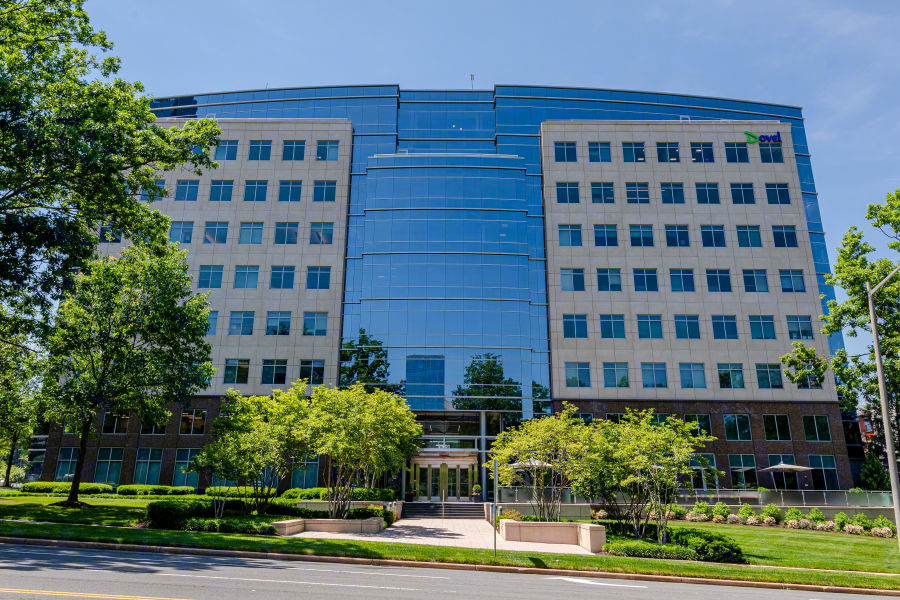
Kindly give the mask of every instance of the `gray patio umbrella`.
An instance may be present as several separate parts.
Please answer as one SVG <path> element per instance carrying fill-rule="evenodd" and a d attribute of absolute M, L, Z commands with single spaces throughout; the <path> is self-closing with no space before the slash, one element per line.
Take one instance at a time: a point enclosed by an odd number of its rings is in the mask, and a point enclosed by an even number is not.
<path fill-rule="evenodd" d="M 758 470 L 761 472 L 771 472 L 775 471 L 788 472 L 804 472 L 812 470 L 810 467 L 808 467 L 781 462 L 777 464 L 766 468 Z"/>
<path fill-rule="evenodd" d="M 554 466 L 550 464 L 536 459 L 527 459 L 529 460 L 513 463 L 512 467 L 516 469 L 543 468 L 548 468 Z"/>

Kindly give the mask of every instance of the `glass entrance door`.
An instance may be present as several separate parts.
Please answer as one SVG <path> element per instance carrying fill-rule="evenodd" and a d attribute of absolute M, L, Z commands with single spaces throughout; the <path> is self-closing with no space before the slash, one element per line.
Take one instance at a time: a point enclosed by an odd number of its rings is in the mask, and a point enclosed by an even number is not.
<path fill-rule="evenodd" d="M 471 492 L 471 488 L 477 472 L 477 464 L 450 465 L 445 463 L 425 465 L 415 465 L 414 475 L 418 478 L 414 487 L 417 491 L 417 500 L 435 502 L 446 501 L 450 502 L 467 501 Z"/>

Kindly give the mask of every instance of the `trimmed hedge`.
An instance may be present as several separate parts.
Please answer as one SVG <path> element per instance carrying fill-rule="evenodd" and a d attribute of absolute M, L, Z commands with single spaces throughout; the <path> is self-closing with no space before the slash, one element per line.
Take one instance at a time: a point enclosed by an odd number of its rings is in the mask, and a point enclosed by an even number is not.
<path fill-rule="evenodd" d="M 20 489 L 21 493 L 28 494 L 69 494 L 71 487 L 71 482 L 29 482 L 22 485 Z M 82 482 L 79 486 L 79 494 L 102 494 L 113 493 L 113 486 L 106 484 Z"/>
<path fill-rule="evenodd" d="M 205 492 L 207 496 L 218 497 L 240 498 L 245 499 L 253 499 L 260 496 L 269 497 L 275 497 L 277 494 L 277 490 L 273 488 L 262 488 L 262 494 L 257 494 L 253 487 L 247 486 L 236 486 L 234 487 L 208 487 Z"/>
<path fill-rule="evenodd" d="M 390 502 L 395 500 L 395 490 L 387 488 L 352 488 L 350 492 L 350 500 L 355 501 L 378 502 Z M 292 488 L 284 492 L 280 498 L 302 500 L 327 500 L 327 488 L 318 487 L 320 488 Z"/>
<path fill-rule="evenodd" d="M 275 527 L 268 523 L 263 523 L 240 519 L 224 518 L 220 519 L 210 518 L 190 518 L 185 521 L 183 529 L 189 531 L 228 533 L 259 535 L 275 535 L 276 531 Z"/>
<path fill-rule="evenodd" d="M 689 548 L 696 552 L 699 560 L 704 561 L 734 563 L 743 563 L 747 562 L 743 555 L 742 550 L 734 540 L 726 536 L 703 530 L 686 528 L 669 530 L 669 539 L 671 543 Z"/>
<path fill-rule="evenodd" d="M 606 543 L 602 549 L 614 555 L 634 557 L 668 559 L 679 560 L 700 560 L 697 552 L 690 548 L 673 544 L 662 545 L 642 540 L 624 540 Z"/>
<path fill-rule="evenodd" d="M 179 530 L 184 528 L 187 521 L 192 518 L 208 518 L 213 516 L 213 505 L 212 500 L 204 498 L 195 498 L 186 497 L 177 499 L 158 500 L 148 503 L 146 509 L 146 520 L 148 527 L 156 529 L 172 529 Z"/>
<path fill-rule="evenodd" d="M 634 533 L 631 523 L 609 519 L 602 519 L 590 521 L 595 524 L 603 525 L 606 529 L 607 535 L 621 536 L 628 537 L 633 537 Z M 644 528 L 644 536 L 648 538 L 657 538 L 657 525 L 653 522 L 648 522 Z"/>
<path fill-rule="evenodd" d="M 196 490 L 192 487 L 188 486 L 143 485 L 136 485 L 120 485 L 116 490 L 117 495 L 130 496 L 149 496 L 186 495 L 195 494 Z"/>

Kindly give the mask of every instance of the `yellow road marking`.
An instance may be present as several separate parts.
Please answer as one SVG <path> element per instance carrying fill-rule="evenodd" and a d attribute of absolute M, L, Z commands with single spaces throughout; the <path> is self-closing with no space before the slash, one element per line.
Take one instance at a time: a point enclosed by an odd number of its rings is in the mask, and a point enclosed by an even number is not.
<path fill-rule="evenodd" d="M 6 588 L 0 588 L 0 593 L 43 595 L 85 598 L 92 598 L 112 600 L 189 600 L 187 599 L 167 598 L 125 595 L 76 592 L 57 591 L 47 590 L 15 589 Z"/>

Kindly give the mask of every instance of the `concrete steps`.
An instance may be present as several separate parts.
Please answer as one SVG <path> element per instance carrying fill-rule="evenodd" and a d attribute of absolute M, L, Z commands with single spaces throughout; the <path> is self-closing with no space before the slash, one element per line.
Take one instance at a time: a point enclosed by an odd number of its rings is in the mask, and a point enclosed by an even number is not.
<path fill-rule="evenodd" d="M 443 504 L 443 509 L 441 503 L 425 502 L 406 502 L 403 506 L 402 518 L 435 518 L 458 519 L 484 519 L 484 514 L 483 503 L 474 503 L 448 502 Z"/>

